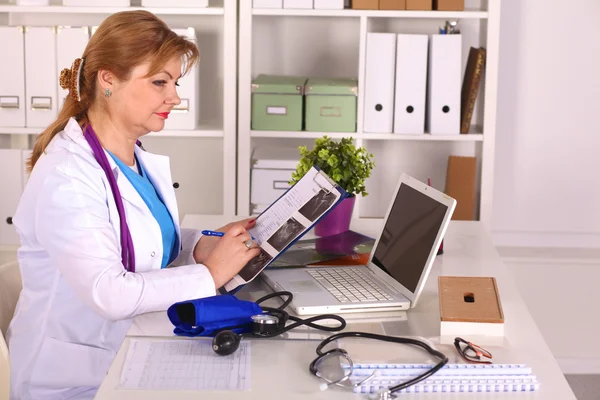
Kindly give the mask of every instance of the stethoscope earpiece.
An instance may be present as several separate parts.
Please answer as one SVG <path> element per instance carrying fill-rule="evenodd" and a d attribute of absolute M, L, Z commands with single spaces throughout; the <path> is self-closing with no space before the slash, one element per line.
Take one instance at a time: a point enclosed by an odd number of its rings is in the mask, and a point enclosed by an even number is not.
<path fill-rule="evenodd" d="M 230 330 L 226 330 L 220 332 L 213 338 L 212 345 L 213 350 L 219 355 L 224 356 L 232 354 L 238 349 L 241 339 L 240 335 L 237 334 Z"/>

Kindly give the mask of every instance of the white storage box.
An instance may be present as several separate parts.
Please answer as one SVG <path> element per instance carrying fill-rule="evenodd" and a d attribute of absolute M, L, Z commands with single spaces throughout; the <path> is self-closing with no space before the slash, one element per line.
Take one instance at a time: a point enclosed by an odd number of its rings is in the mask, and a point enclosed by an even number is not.
<path fill-rule="evenodd" d="M 17 5 L 30 6 L 46 6 L 50 4 L 50 0 L 15 0 L 15 4 Z"/>
<path fill-rule="evenodd" d="M 208 0 L 141 0 L 141 6 L 144 7 L 208 7 L 209 5 Z"/>
<path fill-rule="evenodd" d="M 344 0 L 314 0 L 314 8 L 317 9 L 344 9 Z"/>
<path fill-rule="evenodd" d="M 84 6 L 97 7 L 100 5 L 103 7 L 129 7 L 131 4 L 131 0 L 100 0 L 102 1 L 94 0 L 63 0 L 63 6 Z"/>
<path fill-rule="evenodd" d="M 187 74 L 179 79 L 179 86 L 177 92 L 182 102 L 173 108 L 167 120 L 166 119 L 164 129 L 169 130 L 192 130 L 196 129 L 199 117 L 199 76 L 198 63 Z M 178 35 L 185 36 L 192 41 L 197 42 L 194 28 L 188 28 L 186 29 L 173 29 Z"/>
<path fill-rule="evenodd" d="M 251 204 L 251 208 L 250 213 L 251 216 L 257 216 L 261 214 L 269 205 L 261 204 Z"/>
<path fill-rule="evenodd" d="M 56 70 L 56 31 L 54 27 L 25 27 L 25 89 L 26 99 L 25 103 L 26 117 L 26 127 L 45 128 L 56 119 L 58 107 L 56 82 L 59 74 Z"/>
<path fill-rule="evenodd" d="M 283 0 L 253 0 L 253 8 L 283 8 Z M 248 1 L 250 0 L 245 0 Z"/>
<path fill-rule="evenodd" d="M 76 58 L 81 58 L 89 40 L 90 35 L 90 31 L 89 27 L 68 27 L 58 26 L 56 35 L 57 69 L 58 74 L 65 68 L 71 68 L 71 65 Z M 69 94 L 68 90 L 62 88 L 57 79 L 58 102 L 57 106 L 59 111 L 62 107 L 65 99 Z"/>
<path fill-rule="evenodd" d="M 300 155 L 298 149 L 285 149 L 255 148 L 252 157 L 251 182 L 251 203 L 255 208 L 264 209 L 275 201 L 290 188 L 289 182 L 299 162 Z"/>
<path fill-rule="evenodd" d="M 23 155 L 22 150 L 16 149 L 0 149 L 0 168 L 8 173 L 0 175 L 0 184 L 2 188 L 2 194 L 0 197 L 0 245 L 19 245 L 20 241 L 14 225 L 12 219 L 17 208 L 23 189 L 23 177 L 21 171 L 23 171 Z"/>
<path fill-rule="evenodd" d="M 0 26 L 0 40 L 3 44 L 2 54 L 3 58 L 0 64 L 0 74 L 7 78 L 0 80 L 0 126 L 9 127 L 25 127 L 25 76 L 24 53 L 24 39 L 23 28 L 16 26 Z"/>
<path fill-rule="evenodd" d="M 283 0 L 283 8 L 294 9 L 312 9 L 313 7 L 313 0 Z"/>

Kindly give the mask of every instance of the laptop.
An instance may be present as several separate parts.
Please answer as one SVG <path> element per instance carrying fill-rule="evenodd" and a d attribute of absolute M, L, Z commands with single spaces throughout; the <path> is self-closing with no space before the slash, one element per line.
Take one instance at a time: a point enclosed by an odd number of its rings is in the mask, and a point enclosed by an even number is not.
<path fill-rule="evenodd" d="M 456 205 L 456 200 L 406 174 L 402 174 L 385 216 L 382 230 L 376 240 L 367 266 L 313 267 L 285 269 L 265 269 L 261 274 L 265 283 L 275 291 L 290 291 L 294 296 L 290 306 L 297 315 L 309 315 L 331 313 L 350 313 L 355 312 L 405 310 L 415 307 L 422 291 Z"/>

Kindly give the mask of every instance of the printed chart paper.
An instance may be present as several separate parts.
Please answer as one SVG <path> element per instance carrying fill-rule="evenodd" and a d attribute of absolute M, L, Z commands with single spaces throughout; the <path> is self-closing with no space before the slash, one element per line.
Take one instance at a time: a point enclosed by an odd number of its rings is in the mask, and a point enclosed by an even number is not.
<path fill-rule="evenodd" d="M 216 355 L 212 349 L 212 342 L 208 340 L 163 340 L 131 339 L 121 377 L 119 389 L 148 390 L 250 390 L 251 384 L 251 371 L 250 342 L 242 341 L 238 350 L 234 354 L 227 356 Z"/>

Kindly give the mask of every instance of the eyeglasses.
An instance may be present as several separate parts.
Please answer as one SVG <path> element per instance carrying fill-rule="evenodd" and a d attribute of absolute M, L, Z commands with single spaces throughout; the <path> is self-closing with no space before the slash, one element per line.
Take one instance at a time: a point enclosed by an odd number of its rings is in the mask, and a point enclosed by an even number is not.
<path fill-rule="evenodd" d="M 491 364 L 492 354 L 483 348 L 477 345 L 463 339 L 459 337 L 456 337 L 454 343 L 455 346 L 458 352 L 465 360 L 470 362 L 477 363 Z M 481 358 L 483 357 L 488 359 Z"/>

